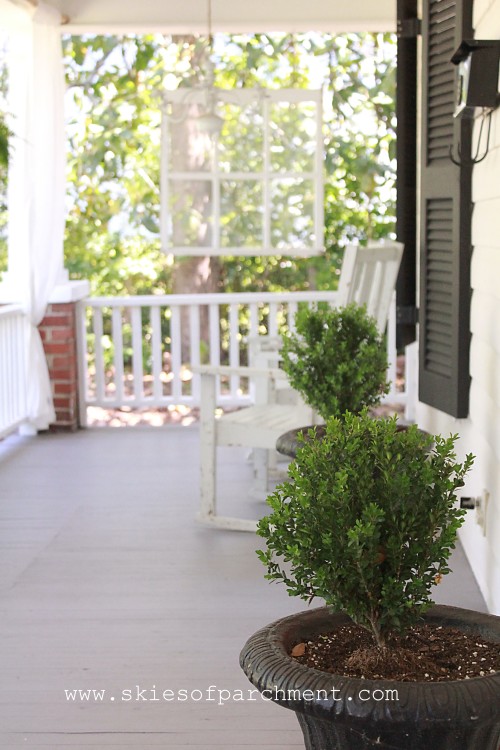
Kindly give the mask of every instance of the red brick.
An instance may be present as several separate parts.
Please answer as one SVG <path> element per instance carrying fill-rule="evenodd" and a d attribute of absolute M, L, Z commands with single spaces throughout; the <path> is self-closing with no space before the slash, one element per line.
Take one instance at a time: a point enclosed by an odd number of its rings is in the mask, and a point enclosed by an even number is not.
<path fill-rule="evenodd" d="M 59 381 L 76 382 L 76 374 L 74 371 L 67 369 L 50 369 L 50 379 L 55 381 Z"/>
<path fill-rule="evenodd" d="M 62 420 L 58 421 L 52 425 L 49 426 L 49 431 L 54 433 L 59 432 L 74 432 L 78 429 L 78 425 L 75 417 L 71 421 L 67 422 Z"/>
<path fill-rule="evenodd" d="M 46 315 L 39 327 L 49 368 L 52 390 L 54 397 L 54 406 L 56 410 L 56 421 L 50 427 L 51 431 L 74 431 L 78 426 L 78 398 L 77 359 L 75 333 L 76 320 L 75 303 L 58 303 L 47 306 Z"/>
<path fill-rule="evenodd" d="M 73 315 L 74 307 L 74 303 L 54 303 L 48 306 L 48 310 L 49 314 L 52 313 L 56 314 L 61 313 L 65 313 Z"/>
<path fill-rule="evenodd" d="M 74 419 L 74 412 L 71 410 L 56 410 L 56 413 L 57 421 L 68 422 L 68 423 Z"/>
<path fill-rule="evenodd" d="M 53 398 L 54 406 L 57 409 L 74 409 L 75 403 L 74 398 L 70 395 L 65 397 L 61 396 Z"/>
<path fill-rule="evenodd" d="M 53 358 L 53 368 L 76 368 L 77 363 L 76 360 L 76 354 L 72 354 L 71 356 L 57 356 Z"/>
<path fill-rule="evenodd" d="M 62 340 L 74 343 L 74 330 L 70 327 L 63 327 L 59 328 L 53 327 L 50 329 L 51 333 L 51 339 L 54 341 L 58 340 Z"/>
<path fill-rule="evenodd" d="M 50 315 L 46 316 L 40 323 L 40 327 L 44 327 L 55 326 L 57 327 L 62 326 L 72 326 L 73 321 L 72 317 L 65 314 L 58 315 L 60 316 Z"/>
<path fill-rule="evenodd" d="M 67 412 L 71 411 L 71 409 L 70 405 L 66 403 L 67 404 L 62 404 L 61 406 L 57 407 L 55 407 L 56 415 L 63 412 Z"/>
<path fill-rule="evenodd" d="M 65 421 L 68 419 L 75 419 L 78 413 L 77 409 L 74 407 L 64 406 L 66 407 L 62 407 L 56 408 L 56 418 L 57 416 L 56 423 L 61 417 Z"/>
<path fill-rule="evenodd" d="M 74 384 L 68 383 L 62 383 L 56 382 L 54 385 L 54 393 L 59 395 L 62 394 L 70 394 L 74 392 Z"/>
<path fill-rule="evenodd" d="M 66 343 L 52 343 L 50 342 L 45 344 L 44 349 L 47 354 L 69 354 L 72 348 Z"/>

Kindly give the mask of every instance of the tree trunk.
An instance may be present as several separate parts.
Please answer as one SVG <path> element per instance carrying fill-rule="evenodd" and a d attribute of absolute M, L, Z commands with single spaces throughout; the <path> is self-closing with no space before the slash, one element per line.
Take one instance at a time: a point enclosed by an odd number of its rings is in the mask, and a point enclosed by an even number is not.
<path fill-rule="evenodd" d="M 175 294 L 199 294 L 219 291 L 220 269 L 219 258 L 211 257 L 187 257 L 176 262 L 173 273 L 173 289 Z M 190 362 L 190 345 L 189 310 L 186 308 L 181 310 L 181 334 L 182 362 Z M 201 354 L 204 361 L 203 351 L 208 352 L 209 342 L 209 328 L 208 307 L 204 306 L 200 309 L 200 341 L 203 345 Z"/>
<path fill-rule="evenodd" d="M 207 172 L 207 182 L 192 180 L 184 180 L 180 183 L 175 183 L 175 195 L 172 211 L 181 210 L 184 218 L 191 216 L 200 217 L 196 237 L 191 236 L 193 232 L 190 220 L 174 222 L 173 243 L 178 246 L 184 246 L 195 243 L 199 246 L 211 245 L 211 231 L 212 197 L 207 189 L 210 184 L 210 147 L 206 141 L 207 137 L 199 134 L 193 124 L 193 120 L 202 110 L 197 104 L 185 103 L 176 106 L 171 127 L 171 167 L 174 172 Z M 219 291 L 221 278 L 221 265 L 218 257 L 212 257 L 208 256 L 185 256 L 176 258 L 173 273 L 173 293 L 178 294 L 199 294 Z M 193 73 L 193 85 L 200 84 L 208 59 L 208 49 L 194 44 L 191 62 Z M 189 310 L 185 309 L 181 312 L 182 362 L 190 362 L 190 350 Z M 208 308 L 202 307 L 200 315 L 200 337 L 208 351 L 209 340 Z"/>

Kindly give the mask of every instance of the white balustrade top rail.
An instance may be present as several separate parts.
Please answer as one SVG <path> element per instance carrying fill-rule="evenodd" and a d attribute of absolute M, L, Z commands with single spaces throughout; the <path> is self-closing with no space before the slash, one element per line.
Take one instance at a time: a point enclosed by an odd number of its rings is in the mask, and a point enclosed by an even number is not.
<path fill-rule="evenodd" d="M 9 304 L 0 306 L 0 438 L 16 430 L 27 418 L 26 389 L 27 380 L 26 365 L 26 345 L 28 330 L 28 321 L 25 313 L 20 305 Z"/>
<path fill-rule="evenodd" d="M 102 297 L 88 298 L 78 303 L 78 332 L 81 415 L 85 415 L 87 407 L 93 405 L 108 408 L 163 408 L 171 405 L 200 406 L 200 376 L 192 373 L 192 367 L 202 364 L 239 366 L 249 364 L 249 343 L 259 335 L 275 336 L 287 329 L 294 330 L 294 317 L 300 306 L 321 302 L 336 305 L 337 292 L 315 292 L 160 295 L 127 297 Z M 232 376 L 218 383 L 217 404 L 226 407 L 237 407 L 250 403 L 248 379 Z M 395 331 L 395 315 L 393 310 L 389 323 L 388 336 L 391 364 L 389 375 L 395 381 L 395 341 L 391 331 Z M 393 387 L 390 397 L 402 398 Z"/>

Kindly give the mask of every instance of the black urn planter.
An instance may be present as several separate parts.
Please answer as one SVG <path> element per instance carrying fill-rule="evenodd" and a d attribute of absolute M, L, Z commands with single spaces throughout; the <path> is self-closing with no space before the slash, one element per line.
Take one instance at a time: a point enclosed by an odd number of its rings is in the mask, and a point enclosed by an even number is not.
<path fill-rule="evenodd" d="M 326 427 L 323 423 L 318 425 L 310 425 L 299 428 L 293 429 L 281 435 L 276 442 L 276 450 L 281 454 L 289 457 L 295 459 L 298 451 L 304 442 L 299 439 L 299 433 L 303 435 L 305 442 L 309 442 L 308 434 L 309 430 L 314 428 L 316 432 L 316 439 L 323 439 L 326 433 Z M 403 431 L 407 429 L 408 425 L 401 422 L 396 429 L 399 431 Z"/>
<path fill-rule="evenodd" d="M 373 748 L 389 748 L 393 750 L 500 750 L 500 672 L 470 680 L 440 682 L 421 682 L 375 681 L 332 675 L 302 665 L 288 655 L 293 645 L 350 622 L 344 614 L 332 614 L 324 607 L 284 618 L 260 630 L 248 640 L 240 655 L 240 664 L 250 681 L 266 698 L 295 711 L 303 732 L 307 750 L 366 750 Z M 427 624 L 455 627 L 465 631 L 478 632 L 487 639 L 500 642 L 500 618 L 454 607 L 435 606 L 423 617 Z"/>

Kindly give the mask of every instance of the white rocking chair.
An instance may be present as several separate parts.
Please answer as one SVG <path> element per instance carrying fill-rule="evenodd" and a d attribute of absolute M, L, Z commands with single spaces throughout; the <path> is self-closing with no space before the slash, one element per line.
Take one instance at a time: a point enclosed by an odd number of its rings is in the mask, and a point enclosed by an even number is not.
<path fill-rule="evenodd" d="M 264 496 L 267 489 L 269 451 L 274 450 L 278 437 L 284 433 L 319 421 L 312 409 L 303 402 L 297 393 L 295 399 L 283 395 L 282 385 L 287 382 L 285 373 L 276 367 L 239 367 L 206 365 L 194 368 L 201 376 L 200 436 L 201 443 L 200 504 L 197 520 L 209 525 L 224 529 L 255 531 L 257 521 L 218 515 L 216 506 L 217 446 L 241 446 L 253 449 L 256 486 Z M 374 317 L 381 332 L 385 330 L 403 249 L 402 243 L 385 242 L 370 245 L 366 247 L 348 246 L 345 251 L 335 306 L 342 307 L 352 302 L 366 306 L 369 314 Z M 227 414 L 215 419 L 217 377 L 233 375 L 248 377 L 254 381 L 255 404 Z M 254 357 L 255 364 L 262 365 L 263 359 L 275 364 L 279 357 L 277 340 L 268 339 Z"/>

